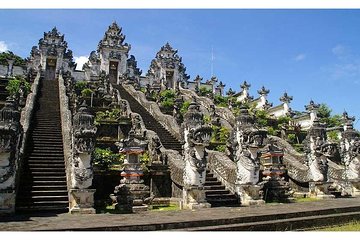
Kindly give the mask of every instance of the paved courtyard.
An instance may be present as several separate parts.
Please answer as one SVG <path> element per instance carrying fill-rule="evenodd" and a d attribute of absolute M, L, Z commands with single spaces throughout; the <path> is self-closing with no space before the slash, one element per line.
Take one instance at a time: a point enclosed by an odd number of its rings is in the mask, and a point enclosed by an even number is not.
<path fill-rule="evenodd" d="M 116 227 L 137 225 L 140 226 L 150 224 L 177 223 L 192 221 L 196 221 L 222 219 L 236 218 L 240 217 L 262 215 L 275 215 L 281 213 L 291 213 L 303 211 L 313 211 L 332 208 L 349 207 L 360 207 L 360 198 L 346 198 L 342 199 L 333 199 L 308 202 L 284 204 L 268 204 L 260 206 L 229 208 L 214 208 L 194 210 L 164 211 L 150 211 L 142 213 L 132 214 L 108 214 L 76 215 L 64 214 L 41 216 L 22 215 L 12 216 L 0 216 L 0 231 L 26 231 L 49 230 L 55 230 L 59 231 L 66 230 L 89 230 L 97 228 L 104 230 Z"/>

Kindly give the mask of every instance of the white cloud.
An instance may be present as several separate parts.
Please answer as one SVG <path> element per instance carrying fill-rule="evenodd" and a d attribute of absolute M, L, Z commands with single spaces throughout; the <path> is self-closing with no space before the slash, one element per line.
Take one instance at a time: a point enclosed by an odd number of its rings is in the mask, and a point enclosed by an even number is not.
<path fill-rule="evenodd" d="M 88 57 L 86 56 L 80 56 L 78 57 L 74 56 L 74 60 L 77 65 L 76 70 L 82 70 L 82 66 L 88 61 Z"/>
<path fill-rule="evenodd" d="M 296 61 L 301 61 L 305 59 L 306 58 L 306 54 L 302 53 L 300 54 L 299 54 L 293 59 Z"/>
<path fill-rule="evenodd" d="M 332 49 L 332 53 L 338 57 L 339 57 L 345 54 L 346 53 L 346 49 L 345 46 L 344 46 L 340 44 L 339 44 L 333 48 Z"/>
<path fill-rule="evenodd" d="M 8 47 L 8 46 L 4 41 L 0 41 L 0 52 L 4 52 L 9 50 Z"/>

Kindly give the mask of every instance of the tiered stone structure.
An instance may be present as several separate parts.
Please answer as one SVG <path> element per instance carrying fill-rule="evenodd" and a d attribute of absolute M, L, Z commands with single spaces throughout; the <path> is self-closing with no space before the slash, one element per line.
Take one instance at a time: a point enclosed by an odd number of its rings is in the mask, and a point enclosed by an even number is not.
<path fill-rule="evenodd" d="M 156 55 L 155 59 L 152 60 L 150 67 L 147 73 L 148 82 L 142 82 L 143 87 L 147 84 L 158 86 L 163 90 L 166 89 L 176 89 L 180 84 L 184 84 L 190 77 L 185 73 L 186 69 L 182 63 L 182 59 L 177 53 L 178 51 L 172 48 L 169 43 L 166 43 L 160 50 Z"/>
<path fill-rule="evenodd" d="M 150 195 L 150 188 L 144 184 L 144 181 L 140 178 L 143 176 L 143 172 L 140 160 L 139 155 L 144 153 L 144 152 L 147 147 L 147 142 L 143 140 L 140 136 L 135 134 L 134 130 L 131 130 L 128 138 L 121 140 L 118 145 L 119 149 L 119 153 L 126 154 L 126 158 L 124 164 L 124 168 L 120 175 L 124 178 L 120 181 L 120 185 L 115 187 L 114 195 L 112 195 L 112 199 L 115 201 L 115 205 L 116 209 L 122 212 L 134 212 L 147 211 L 148 207 L 144 202 Z"/>
<path fill-rule="evenodd" d="M 69 71 L 73 71 L 76 66 L 73 60 L 73 56 L 72 51 L 67 49 L 67 43 L 64 39 L 64 35 L 58 32 L 55 26 L 52 30 L 46 33 L 44 31 L 44 36 L 39 41 L 39 47 L 34 46 L 31 51 L 28 65 L 30 69 L 31 68 L 43 70 L 44 72 L 48 74 L 47 78 L 55 79 L 55 74 L 60 71 L 64 72 Z"/>

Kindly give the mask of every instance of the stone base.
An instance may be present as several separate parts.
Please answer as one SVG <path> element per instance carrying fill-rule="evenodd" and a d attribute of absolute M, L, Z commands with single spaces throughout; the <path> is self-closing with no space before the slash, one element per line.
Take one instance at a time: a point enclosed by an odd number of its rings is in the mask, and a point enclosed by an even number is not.
<path fill-rule="evenodd" d="M 195 188 L 185 189 L 184 187 L 183 192 L 183 205 L 180 207 L 185 208 L 193 209 L 206 208 L 210 208 L 211 206 L 211 204 L 207 203 L 205 200 L 205 192 L 203 189 Z"/>
<path fill-rule="evenodd" d="M 320 199 L 330 199 L 335 198 L 335 196 L 330 194 L 317 194 L 315 197 L 315 198 Z"/>
<path fill-rule="evenodd" d="M 211 208 L 211 204 L 210 204 L 206 202 L 202 203 L 191 203 L 187 204 L 187 207 L 190 209 L 196 209 L 207 208 Z"/>
<path fill-rule="evenodd" d="M 78 214 L 92 214 L 96 213 L 94 207 L 93 209 L 94 203 L 94 194 L 96 190 L 94 189 L 70 189 L 70 208 L 69 212 L 71 213 Z"/>
<path fill-rule="evenodd" d="M 133 213 L 133 209 L 131 205 L 129 204 L 115 204 L 115 209 L 120 213 L 125 213 L 123 214 L 129 213 Z"/>
<path fill-rule="evenodd" d="M 132 208 L 132 212 L 135 213 L 139 213 L 143 212 L 148 211 L 148 205 L 144 205 L 146 204 L 139 206 L 133 206 Z"/>
<path fill-rule="evenodd" d="M 360 189 L 353 187 L 352 192 L 352 196 L 360 196 Z"/>
<path fill-rule="evenodd" d="M 265 204 L 265 201 L 263 200 L 256 200 L 251 199 L 247 200 L 242 200 L 241 203 L 242 206 L 252 206 L 261 205 Z"/>
<path fill-rule="evenodd" d="M 15 200 L 16 196 L 14 191 L 9 191 L 11 192 L 0 192 L 0 214 L 10 214 L 15 213 Z"/>

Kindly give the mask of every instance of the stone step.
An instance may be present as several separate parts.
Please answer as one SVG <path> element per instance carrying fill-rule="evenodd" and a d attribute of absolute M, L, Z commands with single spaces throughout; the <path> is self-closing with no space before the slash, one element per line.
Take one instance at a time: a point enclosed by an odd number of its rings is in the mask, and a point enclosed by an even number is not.
<path fill-rule="evenodd" d="M 28 163 L 29 169 L 43 169 L 47 168 L 52 169 L 52 168 L 57 169 L 65 169 L 65 164 L 63 163 L 50 163 L 52 162 L 46 163 L 30 163 L 32 162 Z"/>
<path fill-rule="evenodd" d="M 40 167 L 37 163 L 35 167 L 34 164 L 28 164 L 28 169 L 32 172 L 44 171 L 51 172 L 57 172 L 64 171 L 65 173 L 65 164 L 44 164 L 47 165 L 52 165 L 50 166 Z M 43 163 L 42 165 L 44 165 Z"/>
<path fill-rule="evenodd" d="M 221 182 L 217 181 L 205 181 L 205 184 L 203 185 L 208 186 L 221 185 Z"/>
<path fill-rule="evenodd" d="M 43 186 L 47 186 L 51 184 L 51 186 L 66 186 L 66 180 L 46 180 L 39 178 L 33 178 L 32 185 L 30 186 L 38 187 Z M 54 177 L 49 177 L 46 179 L 57 179 Z"/>
<path fill-rule="evenodd" d="M 34 204 L 39 203 L 43 203 L 57 201 L 68 201 L 68 196 L 67 194 L 65 195 L 49 196 L 45 195 L 39 196 L 34 196 L 30 195 L 24 196 L 19 196 L 19 201 L 28 202 Z"/>
<path fill-rule="evenodd" d="M 30 155 L 28 158 L 30 160 L 50 160 L 48 161 L 55 160 L 63 160 L 64 162 L 64 157 L 62 156 L 37 156 Z"/>
<path fill-rule="evenodd" d="M 210 185 L 212 186 L 208 185 L 210 186 L 204 186 L 204 190 L 224 190 L 225 188 L 225 186 L 221 185 Z"/>
<path fill-rule="evenodd" d="M 205 192 L 206 196 L 210 196 L 214 194 L 229 194 L 230 192 L 229 190 L 225 190 L 225 186 L 224 189 L 220 190 L 205 190 Z"/>
<path fill-rule="evenodd" d="M 34 190 L 30 191 L 31 196 L 57 196 L 55 197 L 62 196 L 67 196 L 68 194 L 67 189 L 63 190 Z"/>
<path fill-rule="evenodd" d="M 31 175 L 34 176 L 50 176 L 48 177 L 57 176 L 64 176 L 65 174 L 65 169 L 62 171 L 45 171 L 47 172 L 35 171 L 31 172 Z"/>
<path fill-rule="evenodd" d="M 65 185 L 30 185 L 32 186 L 28 186 L 28 188 L 25 188 L 24 191 L 66 191 L 67 193 L 67 186 Z"/>
<path fill-rule="evenodd" d="M 58 149 L 60 150 L 34 150 L 31 152 L 30 152 L 28 156 L 32 156 L 32 160 L 33 159 L 37 157 L 40 157 L 39 160 L 44 160 L 45 157 L 50 157 L 50 160 L 53 157 L 63 157 L 63 153 L 62 149 Z"/>
<path fill-rule="evenodd" d="M 206 197 L 207 201 L 214 201 L 219 199 L 224 200 L 237 200 L 237 198 L 234 194 L 230 193 L 225 193 L 217 194 L 213 193 L 211 194 L 206 194 Z"/>

